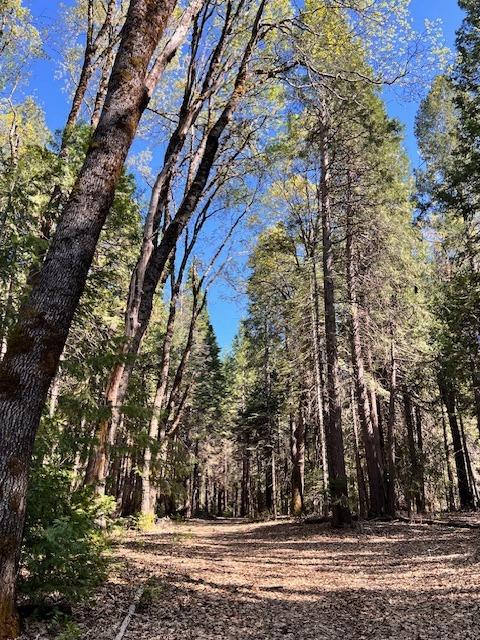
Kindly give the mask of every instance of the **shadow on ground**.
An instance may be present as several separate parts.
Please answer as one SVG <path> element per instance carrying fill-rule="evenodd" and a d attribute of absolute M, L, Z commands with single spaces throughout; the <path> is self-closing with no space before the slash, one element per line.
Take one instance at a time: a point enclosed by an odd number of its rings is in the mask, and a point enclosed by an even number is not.
<path fill-rule="evenodd" d="M 138 567 L 148 559 L 152 569 L 158 569 L 157 586 L 148 608 L 137 616 L 125 639 L 206 640 L 275 639 L 279 638 L 341 640 L 480 640 L 480 593 L 479 536 L 477 531 L 451 530 L 441 527 L 387 523 L 366 524 L 350 530 L 333 531 L 323 525 L 302 525 L 288 522 L 257 524 L 222 521 L 179 524 L 173 531 L 141 535 L 125 543 L 125 553 Z"/>

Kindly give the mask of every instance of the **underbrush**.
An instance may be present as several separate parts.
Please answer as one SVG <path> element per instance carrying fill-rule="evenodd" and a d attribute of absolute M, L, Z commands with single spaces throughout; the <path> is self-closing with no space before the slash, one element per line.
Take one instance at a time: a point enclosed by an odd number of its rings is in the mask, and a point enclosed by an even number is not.
<path fill-rule="evenodd" d="M 152 608 L 155 604 L 155 601 L 163 596 L 165 589 L 165 585 L 156 577 L 152 577 L 147 580 L 137 607 L 137 612 L 145 612 Z"/>
<path fill-rule="evenodd" d="M 88 596 L 107 577 L 108 561 L 106 554 L 108 544 L 108 530 L 103 525 L 113 513 L 114 505 L 111 498 L 97 498 L 90 488 L 81 488 L 71 492 L 71 473 L 52 465 L 45 465 L 33 472 L 28 493 L 26 525 L 21 561 L 20 591 L 30 603 L 41 608 L 47 600 L 54 610 L 56 602 L 76 602 Z"/>

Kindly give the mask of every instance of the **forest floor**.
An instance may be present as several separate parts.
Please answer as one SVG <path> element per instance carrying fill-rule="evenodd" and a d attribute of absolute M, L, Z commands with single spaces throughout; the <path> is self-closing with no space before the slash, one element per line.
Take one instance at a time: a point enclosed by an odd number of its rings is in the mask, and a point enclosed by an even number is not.
<path fill-rule="evenodd" d="M 308 525 L 285 521 L 252 524 L 236 520 L 218 520 L 209 522 L 163 523 L 150 533 L 126 533 L 115 545 L 116 568 L 93 602 L 75 611 L 75 619 L 81 630 L 81 638 L 92 640 L 113 640 L 140 585 L 145 588 L 123 640 L 290 640 L 480 640 L 480 530 L 400 523 L 364 523 L 351 530 L 333 531 L 325 525 Z"/>

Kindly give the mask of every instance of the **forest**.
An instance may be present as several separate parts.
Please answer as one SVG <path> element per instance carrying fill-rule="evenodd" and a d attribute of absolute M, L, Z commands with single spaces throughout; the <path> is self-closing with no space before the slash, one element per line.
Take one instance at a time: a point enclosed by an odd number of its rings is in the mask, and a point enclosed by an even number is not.
<path fill-rule="evenodd" d="M 441 640 L 480 639 L 480 519 L 474 514 L 480 507 L 480 7 L 477 0 L 446 1 L 460 16 L 451 47 L 435 14 L 418 27 L 409 0 L 76 0 L 44 4 L 56 19 L 47 25 L 35 1 L 2 0 L 0 14 L 0 639 L 29 638 L 307 639 Z M 247 587 L 271 607 L 269 615 L 233 581 L 244 573 Z M 401 114 L 415 106 L 414 136 L 391 110 Z M 288 600 L 322 592 L 320 608 Z M 362 611 L 361 592 L 375 588 L 370 613 Z M 390 607 L 404 616 L 405 627 L 390 626 Z M 402 582 L 402 606 L 389 591 L 397 579 Z M 422 627 L 433 601 L 439 622 Z M 330 607 L 338 607 L 338 629 L 329 629 Z M 313 566 L 329 566 L 322 583 Z"/>

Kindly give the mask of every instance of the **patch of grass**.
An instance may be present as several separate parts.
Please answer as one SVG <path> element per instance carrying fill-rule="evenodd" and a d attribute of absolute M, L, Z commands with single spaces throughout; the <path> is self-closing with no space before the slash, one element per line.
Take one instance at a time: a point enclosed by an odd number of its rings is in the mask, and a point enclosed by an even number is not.
<path fill-rule="evenodd" d="M 154 604 L 157 599 L 161 597 L 165 590 L 165 586 L 160 582 L 158 578 L 150 577 L 147 582 L 141 597 L 137 606 L 137 611 L 144 612 L 151 608 Z"/>
<path fill-rule="evenodd" d="M 172 539 L 174 543 L 176 543 L 180 544 L 185 541 L 193 539 L 194 535 L 191 531 L 177 531 L 172 534 Z"/>
<path fill-rule="evenodd" d="M 78 640 L 81 638 L 82 634 L 80 627 L 72 620 L 68 620 L 63 624 L 63 628 L 60 634 L 56 638 L 56 640 Z"/>

